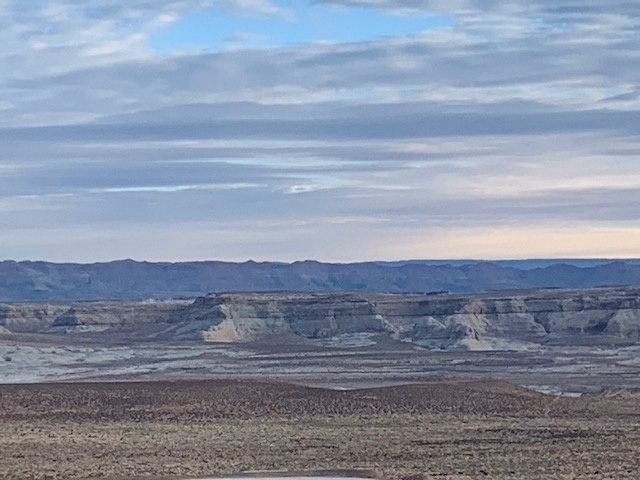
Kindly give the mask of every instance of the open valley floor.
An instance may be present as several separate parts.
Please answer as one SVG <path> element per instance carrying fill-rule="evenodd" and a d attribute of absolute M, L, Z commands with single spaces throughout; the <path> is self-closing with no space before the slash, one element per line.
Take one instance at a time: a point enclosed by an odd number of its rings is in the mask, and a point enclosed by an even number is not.
<path fill-rule="evenodd" d="M 640 472 L 640 405 L 633 391 L 570 398 L 545 395 L 502 382 L 452 382 L 353 390 L 332 390 L 269 382 L 222 380 L 215 381 L 0 385 L 0 477 L 7 480 L 101 478 L 183 478 L 263 470 L 275 471 L 364 470 L 379 478 L 402 478 L 420 474 L 416 478 L 491 479 L 637 479 Z"/>
<path fill-rule="evenodd" d="M 284 293 L 214 294 L 199 298 L 158 301 L 39 302 L 0 304 L 0 478 L 8 480 L 114 479 L 175 480 L 256 472 L 350 472 L 379 479 L 640 479 L 640 287 L 615 287 L 587 290 L 494 292 L 475 295 L 422 294 Z"/>
<path fill-rule="evenodd" d="M 115 381 L 149 381 L 197 379 L 267 379 L 332 388 L 352 388 L 447 380 L 503 380 L 543 392 L 572 396 L 620 388 L 640 388 L 640 346 L 631 345 L 616 347 L 554 346 L 519 352 L 505 351 L 426 350 L 407 344 L 380 345 L 385 342 L 367 344 L 374 336 L 348 336 L 332 340 L 332 346 L 267 343 L 263 342 L 240 344 L 165 343 L 117 344 L 63 342 L 73 338 L 63 337 L 20 335 L 0 338 L 0 383 Z"/>

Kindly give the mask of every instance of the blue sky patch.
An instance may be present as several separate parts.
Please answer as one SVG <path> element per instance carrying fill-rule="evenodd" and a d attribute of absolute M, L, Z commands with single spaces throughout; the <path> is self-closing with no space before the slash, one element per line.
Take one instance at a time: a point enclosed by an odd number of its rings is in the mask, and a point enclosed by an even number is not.
<path fill-rule="evenodd" d="M 446 16 L 401 16 L 364 8 L 339 8 L 320 5 L 311 5 L 295 10 L 293 19 L 280 16 L 243 16 L 219 10 L 195 12 L 186 15 L 171 25 L 155 33 L 150 40 L 152 48 L 161 53 L 165 53 L 180 50 L 217 50 L 228 47 L 273 47 L 300 44 L 310 42 L 353 42 L 364 41 L 387 36 L 397 36 L 415 34 L 423 31 L 453 25 L 453 19 Z"/>

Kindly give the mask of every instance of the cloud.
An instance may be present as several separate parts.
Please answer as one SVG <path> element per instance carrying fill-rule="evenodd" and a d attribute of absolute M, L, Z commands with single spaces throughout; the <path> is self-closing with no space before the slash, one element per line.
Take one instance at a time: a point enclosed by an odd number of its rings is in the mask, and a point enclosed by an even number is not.
<path fill-rule="evenodd" d="M 376 258 L 499 256 L 557 256 L 586 255 L 640 255 L 637 229 L 640 182 L 638 170 L 640 103 L 637 73 L 640 63 L 637 7 L 628 1 L 564 3 L 545 1 L 503 3 L 488 11 L 480 1 L 318 1 L 295 8 L 269 1 L 143 1 L 99 0 L 88 7 L 79 1 L 63 0 L 32 3 L 0 2 L 0 62 L 7 66 L 0 75 L 0 238 L 7 257 L 63 260 L 129 257 L 156 259 L 225 258 L 358 260 Z M 296 29 L 307 15 L 302 9 L 320 5 L 377 9 L 381 15 L 444 15 L 453 21 L 439 28 L 349 42 L 312 42 L 226 50 L 157 52 L 149 45 L 152 34 L 189 14 L 223 11 L 240 19 L 253 15 L 283 18 Z M 158 242 L 138 245 L 141 231 Z M 605 238 L 612 247 L 597 246 Z"/>
<path fill-rule="evenodd" d="M 241 15 L 289 15 L 288 11 L 266 0 L 168 0 L 158 1 L 134 0 L 126 2 L 121 0 L 98 0 L 88 3 L 71 0 L 44 0 L 40 2 L 26 2 L 15 0 L 5 2 L 4 15 L 0 16 L 0 39 L 4 47 L 0 59 L 3 63 L 6 78 L 20 81 L 44 74 L 56 75 L 70 72 L 90 66 L 110 67 L 113 63 L 129 60 L 139 61 L 154 56 L 148 41 L 152 33 L 175 22 L 188 13 L 205 11 L 226 12 Z"/>

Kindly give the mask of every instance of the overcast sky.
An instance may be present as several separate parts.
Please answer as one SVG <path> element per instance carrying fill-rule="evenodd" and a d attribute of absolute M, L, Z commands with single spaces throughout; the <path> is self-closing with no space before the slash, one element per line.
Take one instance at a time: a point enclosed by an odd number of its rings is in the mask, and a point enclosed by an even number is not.
<path fill-rule="evenodd" d="M 127 258 L 142 260 L 298 260 L 349 261 L 423 258 L 640 257 L 640 3 L 635 0 L 527 0 L 503 2 L 463 0 L 0 0 L 0 258 L 87 262 Z"/>

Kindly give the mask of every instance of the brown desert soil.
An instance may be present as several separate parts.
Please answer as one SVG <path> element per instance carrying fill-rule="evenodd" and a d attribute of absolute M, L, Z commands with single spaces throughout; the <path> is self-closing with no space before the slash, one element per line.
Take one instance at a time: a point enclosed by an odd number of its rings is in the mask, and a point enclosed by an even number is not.
<path fill-rule="evenodd" d="M 5 480 L 42 479 L 170 479 L 222 475 L 259 470 L 302 472 L 343 470 L 381 478 L 423 480 L 431 478 L 468 479 L 640 479 L 640 403 L 636 394 L 567 398 L 547 396 L 502 382 L 439 383 L 343 391 L 268 382 L 218 381 L 125 383 L 0 385 L 0 478 Z"/>

